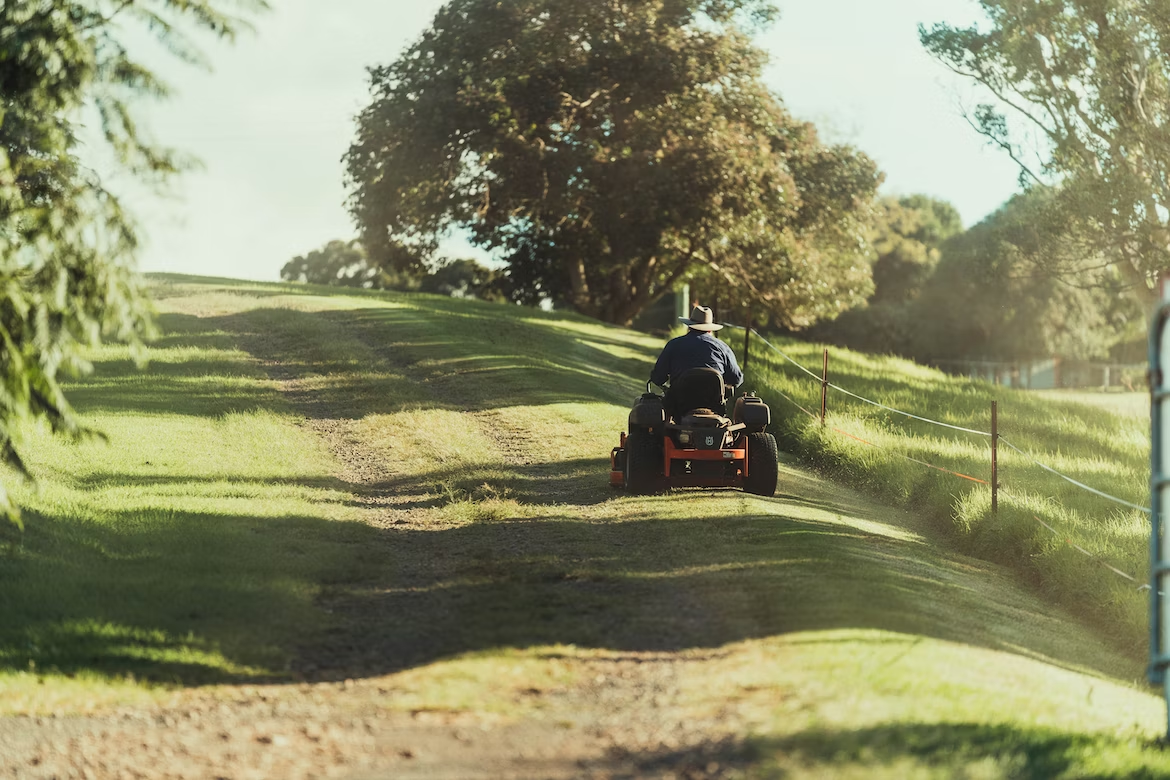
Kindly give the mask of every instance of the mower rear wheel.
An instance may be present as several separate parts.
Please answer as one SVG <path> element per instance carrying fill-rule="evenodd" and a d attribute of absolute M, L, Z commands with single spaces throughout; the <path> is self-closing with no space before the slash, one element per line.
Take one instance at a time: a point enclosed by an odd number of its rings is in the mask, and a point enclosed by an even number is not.
<path fill-rule="evenodd" d="M 662 456 L 660 452 L 658 440 L 649 431 L 635 430 L 626 437 L 625 480 L 627 490 L 633 494 L 648 494 L 656 492 L 661 488 L 662 478 Z"/>
<path fill-rule="evenodd" d="M 744 481 L 744 490 L 752 494 L 771 497 L 775 494 L 778 481 L 778 447 L 773 434 L 759 432 L 748 434 L 748 474 Z"/>

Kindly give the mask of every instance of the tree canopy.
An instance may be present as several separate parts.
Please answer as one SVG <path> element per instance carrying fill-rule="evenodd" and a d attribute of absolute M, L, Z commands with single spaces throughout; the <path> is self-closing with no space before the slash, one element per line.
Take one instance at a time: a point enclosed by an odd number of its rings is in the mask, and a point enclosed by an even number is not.
<path fill-rule="evenodd" d="M 1071 223 L 1088 249 L 1116 266 L 1130 294 L 1147 308 L 1153 298 L 1155 276 L 1170 266 L 1170 10 L 1164 2 L 1142 0 L 979 0 L 991 26 L 962 28 L 940 24 L 919 30 L 925 48 L 958 73 L 980 83 L 995 100 L 978 106 L 969 117 L 976 129 L 1020 163 L 1024 180 L 1060 186 L 1051 205 Z"/>
<path fill-rule="evenodd" d="M 282 280 L 312 284 L 381 289 L 392 287 L 379 269 L 369 263 L 365 250 L 358 241 L 332 240 L 320 249 L 311 250 L 307 255 L 296 256 L 282 267 L 280 274 Z"/>
<path fill-rule="evenodd" d="M 872 303 L 902 302 L 914 299 L 939 262 L 941 244 L 948 239 L 962 232 L 960 213 L 950 203 L 923 195 L 912 195 L 900 198 L 889 197 L 881 199 L 875 221 L 875 235 L 873 243 L 877 256 L 873 269 L 875 290 L 871 299 Z"/>
<path fill-rule="evenodd" d="M 823 145 L 811 125 L 794 120 L 759 78 L 766 57 L 750 41 L 751 30 L 771 20 L 775 10 L 766 0 L 635 0 L 568 3 L 557 0 L 452 0 L 439 11 L 429 29 L 393 63 L 371 69 L 372 101 L 359 117 L 357 136 L 346 157 L 352 213 L 375 263 L 400 267 L 424 267 L 445 233 L 465 229 L 476 245 L 497 252 L 507 263 L 512 297 L 527 304 L 548 298 L 609 322 L 629 323 L 643 308 L 693 274 L 718 274 L 737 295 L 752 298 L 784 324 L 799 325 L 842 310 L 871 291 L 866 233 L 870 202 L 880 177 L 872 161 L 849 147 Z"/>
<path fill-rule="evenodd" d="M 264 8 L 262 0 L 10 0 L 0 3 L 0 461 L 27 475 L 14 438 L 18 423 L 25 418 L 46 418 L 55 431 L 77 436 L 83 432 L 60 387 L 59 374 L 87 369 L 79 350 L 108 336 L 134 342 L 149 329 L 149 308 L 130 265 L 137 244 L 134 226 L 116 199 L 78 157 L 78 118 L 88 109 L 97 119 L 102 135 L 125 170 L 156 183 L 182 167 L 178 154 L 148 142 L 139 128 L 132 105 L 135 97 L 165 97 L 168 88 L 146 67 L 131 56 L 124 39 L 135 24 L 153 35 L 183 61 L 200 62 L 199 52 L 187 30 L 231 37 L 244 23 L 241 15 Z M 18 521 L 17 509 L 0 488 L 0 511 Z"/>
<path fill-rule="evenodd" d="M 1115 265 L 1097 263 L 1081 254 L 1079 242 L 1065 233 L 1063 223 L 1050 221 L 1051 201 L 1060 193 L 1040 187 L 1015 197 L 987 219 L 945 245 L 940 264 L 911 312 L 916 322 L 931 323 L 930 330 L 918 333 L 911 353 L 924 360 L 957 359 L 1032 360 L 1056 355 L 1084 359 L 1104 357 L 1113 345 L 1139 331 L 1144 316 L 1133 298 L 1124 294 L 1125 282 Z M 1033 259 L 1042 253 L 1076 271 L 1056 276 L 1037 266 Z"/>
<path fill-rule="evenodd" d="M 873 264 L 874 293 L 865 304 L 844 312 L 839 318 L 814 325 L 808 335 L 813 338 L 870 352 L 911 354 L 922 326 L 910 314 L 910 308 L 936 271 L 945 242 L 962 232 L 961 218 L 951 203 L 918 194 L 901 197 L 885 197 L 879 200 L 873 220 L 871 242 L 877 257 Z"/>
<path fill-rule="evenodd" d="M 809 337 L 870 352 L 898 354 L 926 362 L 964 360 L 1025 361 L 1057 356 L 1081 359 L 1104 358 L 1113 347 L 1140 334 L 1144 320 L 1140 305 L 1125 292 L 1126 282 L 1116 266 L 1089 252 L 1083 240 L 1057 207 L 1061 194 L 1057 188 L 1034 186 L 967 231 L 960 232 L 957 212 L 949 204 L 923 196 L 881 200 L 873 245 L 880 253 L 874 269 L 876 292 L 869 302 L 809 331 Z"/>

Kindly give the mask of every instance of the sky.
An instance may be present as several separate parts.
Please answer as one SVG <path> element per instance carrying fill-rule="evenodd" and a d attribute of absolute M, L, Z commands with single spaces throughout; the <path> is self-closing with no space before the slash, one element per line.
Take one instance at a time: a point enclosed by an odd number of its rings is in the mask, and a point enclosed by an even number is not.
<path fill-rule="evenodd" d="M 241 36 L 234 45 L 210 41 L 205 48 L 214 67 L 212 73 L 159 59 L 157 67 L 177 93 L 164 103 L 143 106 L 147 129 L 159 141 L 196 157 L 201 167 L 184 174 L 163 197 L 136 188 L 122 176 L 109 177 L 112 188 L 123 194 L 146 236 L 139 269 L 276 281 L 285 262 L 335 239 L 351 239 L 357 234 L 345 209 L 342 157 L 352 140 L 355 116 L 368 101 L 366 67 L 389 62 L 426 27 L 443 0 L 272 0 L 273 11 L 257 20 L 255 33 Z M 979 18 L 975 0 L 779 0 L 781 19 L 757 40 L 772 58 L 765 77 L 797 117 L 815 122 L 827 140 L 852 144 L 874 158 L 886 175 L 883 194 L 923 193 L 952 202 L 968 225 L 978 222 L 1017 190 L 1017 169 L 1006 156 L 987 146 L 962 118 L 961 106 L 973 104 L 978 94 L 925 54 L 917 38 L 917 24 L 943 21 L 968 25 Z M 475 256 L 458 238 L 449 241 L 447 252 L 460 256 Z"/>

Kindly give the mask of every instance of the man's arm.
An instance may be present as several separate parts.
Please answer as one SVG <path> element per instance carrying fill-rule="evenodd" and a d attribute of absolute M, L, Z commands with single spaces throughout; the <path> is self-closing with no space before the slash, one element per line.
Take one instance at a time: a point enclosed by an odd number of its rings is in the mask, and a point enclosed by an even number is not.
<path fill-rule="evenodd" d="M 663 349 L 649 377 L 651 382 L 661 387 L 665 386 L 669 378 L 669 369 L 670 363 L 669 354 L 671 351 L 673 340 L 667 343 Z"/>
<path fill-rule="evenodd" d="M 733 351 L 730 346 L 724 342 L 720 341 L 724 348 L 724 352 L 726 357 L 726 369 L 724 375 L 724 383 L 734 387 L 739 387 L 744 381 L 744 375 L 738 365 Z"/>

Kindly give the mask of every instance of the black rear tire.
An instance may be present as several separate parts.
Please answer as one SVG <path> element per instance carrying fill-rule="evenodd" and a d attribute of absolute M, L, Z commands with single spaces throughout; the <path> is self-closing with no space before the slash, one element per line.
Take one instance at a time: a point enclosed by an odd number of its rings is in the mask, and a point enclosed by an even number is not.
<path fill-rule="evenodd" d="M 625 479 L 627 490 L 633 494 L 650 494 L 660 491 L 662 484 L 662 456 L 660 448 L 660 440 L 647 430 L 635 430 L 628 435 L 626 441 Z"/>
<path fill-rule="evenodd" d="M 744 490 L 752 494 L 770 497 L 775 494 L 778 481 L 778 447 L 775 439 L 771 433 L 749 433 L 747 437 L 748 476 L 744 479 Z"/>

